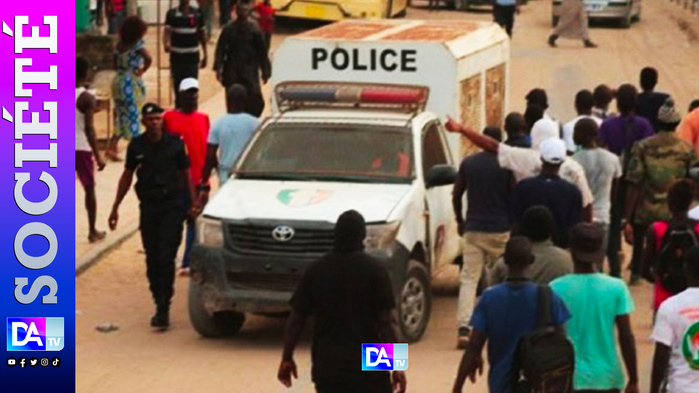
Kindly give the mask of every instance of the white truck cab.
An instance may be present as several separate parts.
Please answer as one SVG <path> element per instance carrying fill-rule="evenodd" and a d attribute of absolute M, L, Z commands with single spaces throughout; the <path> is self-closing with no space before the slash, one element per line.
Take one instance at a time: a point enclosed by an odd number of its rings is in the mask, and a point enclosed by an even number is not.
<path fill-rule="evenodd" d="M 485 110 L 485 92 L 478 89 L 480 101 L 468 104 L 458 92 L 459 82 L 455 74 L 441 75 L 442 86 L 423 85 L 419 73 L 379 81 L 358 82 L 341 75 L 322 75 L 313 80 L 313 59 L 319 60 L 317 41 L 310 40 L 305 51 L 310 61 L 308 70 L 296 68 L 296 74 L 275 80 L 274 112 L 262 124 L 237 162 L 233 175 L 208 203 L 198 224 L 198 241 L 192 252 L 192 277 L 189 290 L 189 313 L 193 326 L 203 336 L 234 334 L 242 325 L 245 313 L 272 314 L 288 311 L 290 298 L 305 268 L 333 248 L 333 229 L 339 214 L 350 209 L 358 210 L 367 222 L 366 250 L 383 260 L 391 276 L 404 340 L 417 341 L 428 325 L 431 306 L 430 277 L 460 256 L 460 244 L 451 203 L 451 193 L 457 165 L 465 148 L 454 134 L 446 135 L 441 122 L 447 113 L 463 120 L 462 114 Z M 279 67 L 288 66 L 300 55 L 294 39 L 287 39 L 274 58 Z M 430 60 L 435 68 L 452 66 L 455 73 L 465 60 L 455 58 L 452 52 L 445 51 L 446 56 Z M 506 34 L 488 24 L 480 25 L 498 38 L 492 45 L 507 45 Z M 417 43 L 408 68 L 417 70 L 430 59 L 421 59 Z M 454 105 L 440 107 L 445 97 L 435 98 L 452 83 Z M 372 50 L 381 60 L 382 42 L 374 40 L 366 48 L 370 65 Z M 508 58 L 498 46 L 501 56 L 490 61 L 505 71 Z M 420 25 L 380 21 L 395 34 L 400 26 L 416 27 Z M 478 78 L 483 78 L 489 68 L 471 66 Z M 363 25 L 369 22 L 345 21 L 331 26 Z M 430 102 L 438 102 L 437 111 L 429 109 Z M 345 41 L 335 41 L 335 48 L 342 48 Z"/>

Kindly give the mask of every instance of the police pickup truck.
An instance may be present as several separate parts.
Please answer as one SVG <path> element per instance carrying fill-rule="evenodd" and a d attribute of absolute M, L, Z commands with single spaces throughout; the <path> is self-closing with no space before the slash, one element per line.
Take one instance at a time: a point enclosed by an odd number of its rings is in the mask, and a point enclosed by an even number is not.
<path fill-rule="evenodd" d="M 430 279 L 460 256 L 460 244 L 451 203 L 451 193 L 458 160 L 468 149 L 456 135 L 444 133 L 441 121 L 448 113 L 479 128 L 493 115 L 501 123 L 506 94 L 505 83 L 509 53 L 508 38 L 500 28 L 490 23 L 441 22 L 436 25 L 417 21 L 345 21 L 288 38 L 275 54 L 276 70 L 273 114 L 262 123 L 236 164 L 232 176 L 207 205 L 198 223 L 198 240 L 192 252 L 189 310 L 191 323 L 202 336 L 213 337 L 235 334 L 242 327 L 246 313 L 277 315 L 289 311 L 289 300 L 306 266 L 333 248 L 333 228 L 338 215 L 351 208 L 363 214 L 367 223 L 366 250 L 382 259 L 391 276 L 404 341 L 418 341 L 428 325 L 431 308 Z M 429 40 L 417 41 L 410 37 L 429 35 Z M 492 87 L 483 87 L 490 77 Z"/>

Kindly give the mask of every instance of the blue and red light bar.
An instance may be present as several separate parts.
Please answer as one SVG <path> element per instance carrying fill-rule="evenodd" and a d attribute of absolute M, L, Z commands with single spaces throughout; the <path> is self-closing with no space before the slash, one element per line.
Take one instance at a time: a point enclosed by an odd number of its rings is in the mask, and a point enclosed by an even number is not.
<path fill-rule="evenodd" d="M 288 109 L 297 107 L 310 106 L 367 107 L 375 107 L 387 109 L 414 110 L 424 108 L 428 95 L 427 87 L 391 85 L 367 84 L 291 82 L 286 82 L 277 86 L 276 90 L 279 107 Z"/>

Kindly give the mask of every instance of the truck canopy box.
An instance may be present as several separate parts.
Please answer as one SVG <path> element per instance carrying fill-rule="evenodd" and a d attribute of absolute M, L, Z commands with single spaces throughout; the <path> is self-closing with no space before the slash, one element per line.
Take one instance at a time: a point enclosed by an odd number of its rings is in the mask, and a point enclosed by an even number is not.
<path fill-rule="evenodd" d="M 507 110 L 509 67 L 509 37 L 496 23 L 465 20 L 420 21 L 416 20 L 380 20 L 376 21 L 346 20 L 286 38 L 274 55 L 273 86 L 292 81 L 319 82 L 370 83 L 398 85 L 425 86 L 430 90 L 425 110 L 435 113 L 443 122 L 448 114 L 479 131 L 488 125 L 501 126 Z M 472 145 L 455 134 L 448 135 L 451 154 L 457 160 L 473 151 Z M 273 98 L 273 112 L 279 113 L 278 102 Z"/>

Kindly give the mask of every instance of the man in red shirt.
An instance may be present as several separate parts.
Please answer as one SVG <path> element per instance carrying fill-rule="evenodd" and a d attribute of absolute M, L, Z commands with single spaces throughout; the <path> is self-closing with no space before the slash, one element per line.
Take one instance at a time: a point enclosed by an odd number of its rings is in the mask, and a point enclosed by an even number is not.
<path fill-rule="evenodd" d="M 274 28 L 274 16 L 276 11 L 271 4 L 269 0 L 263 0 L 256 4 L 253 10 L 256 14 L 258 25 L 262 33 L 265 40 L 267 51 L 269 51 L 271 43 L 271 38 Z"/>
<path fill-rule="evenodd" d="M 185 78 L 179 86 L 179 108 L 165 113 L 163 117 L 164 129 L 172 134 L 179 136 L 183 139 L 191 164 L 190 168 L 192 184 L 197 185 L 198 192 L 209 190 L 209 184 L 201 184 L 202 175 L 207 152 L 207 143 L 210 124 L 208 115 L 198 111 L 198 100 L 199 82 L 193 78 Z M 189 258 L 192 245 L 196 236 L 195 220 L 188 218 L 186 227 L 185 250 L 179 275 L 189 275 Z M 187 194 L 185 195 L 187 208 L 191 207 L 192 202 Z"/>

